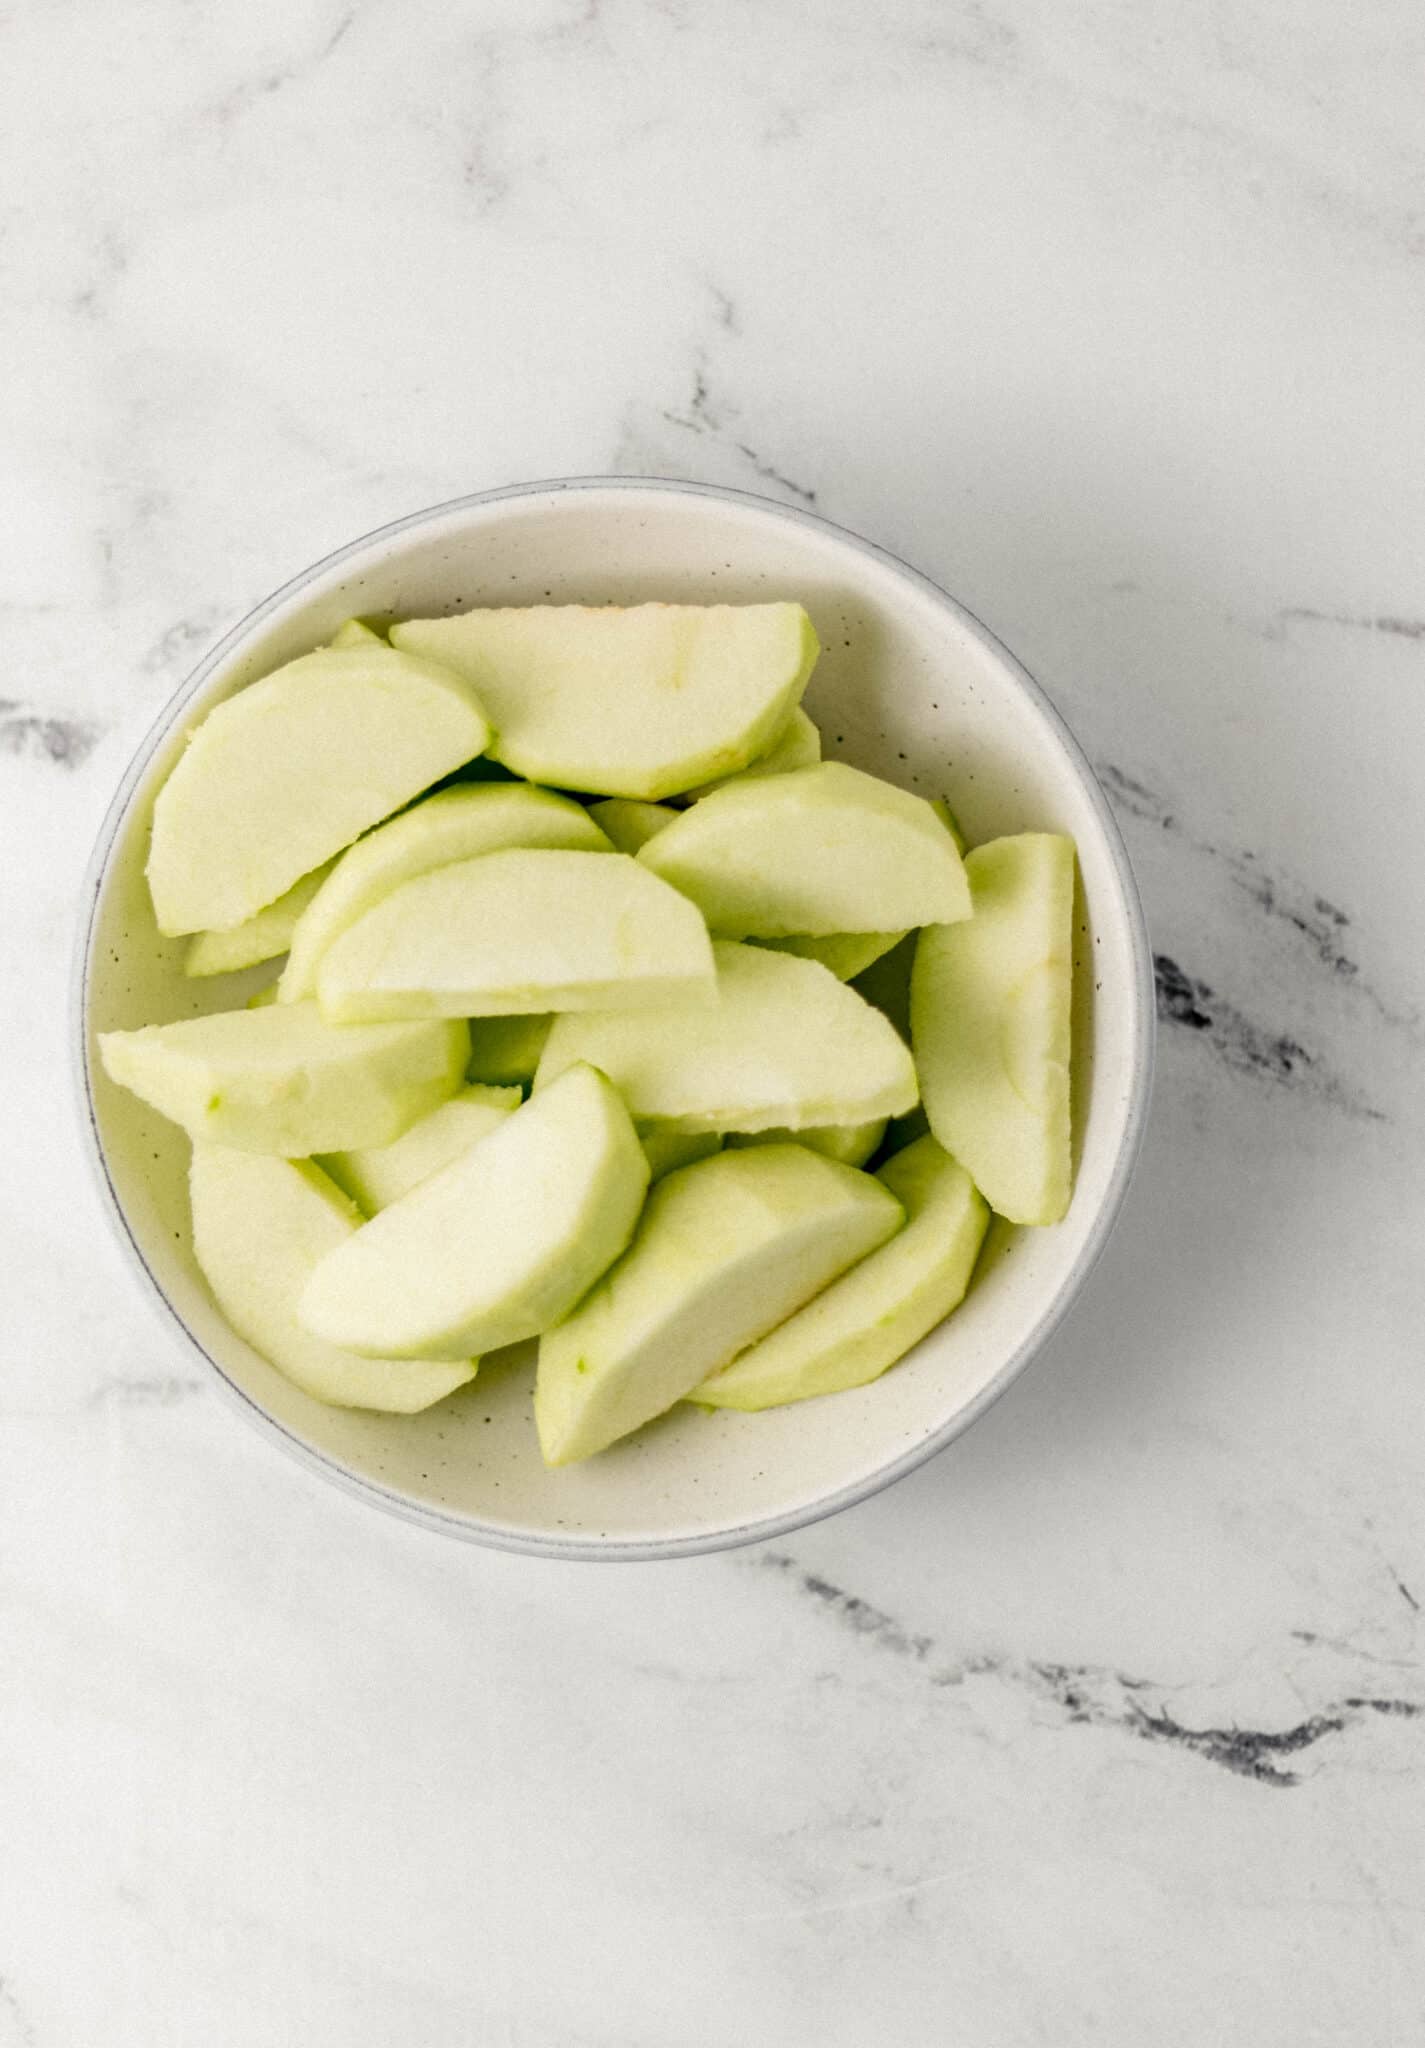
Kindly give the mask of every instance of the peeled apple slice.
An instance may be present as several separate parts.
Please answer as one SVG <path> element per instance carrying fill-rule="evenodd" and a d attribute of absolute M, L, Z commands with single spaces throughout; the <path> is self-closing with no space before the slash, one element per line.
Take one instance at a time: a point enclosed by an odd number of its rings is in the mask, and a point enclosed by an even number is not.
<path fill-rule="evenodd" d="M 930 1126 L 938 1141 L 964 1164 L 994 1210 L 1017 1224 L 1050 1224 L 1065 1214 L 1071 1191 L 1069 1066 L 1074 864 L 1074 842 L 1060 834 L 1028 833 L 984 843 L 966 857 L 975 913 L 965 924 L 930 927 L 919 937 L 911 983 L 912 1040 Z"/>
<path fill-rule="evenodd" d="M 699 911 L 627 855 L 538 850 L 502 851 L 455 863 L 399 885 L 325 951 L 317 972 L 322 1013 L 334 1022 L 441 1016 L 473 1017 L 656 1004 L 675 997 L 712 1002 L 716 994 L 711 946 Z"/>
<path fill-rule="evenodd" d="M 785 773 L 818 763 L 821 758 L 821 738 L 819 730 L 799 705 L 771 747 L 748 766 L 734 775 L 706 783 L 686 794 L 695 801 L 717 789 L 758 777 Z"/>
<path fill-rule="evenodd" d="M 618 851 L 635 855 L 647 841 L 676 821 L 679 812 L 665 805 L 628 798 L 610 798 L 590 805 L 588 813 Z"/>
<path fill-rule="evenodd" d="M 878 1181 L 792 1144 L 724 1152 L 672 1175 L 651 1190 L 634 1244 L 589 1297 L 540 1341 L 534 1409 L 543 1457 L 552 1466 L 591 1456 L 672 1406 L 703 1379 L 891 1237 L 904 1220 L 899 1202 Z"/>
<path fill-rule="evenodd" d="M 339 650 L 345 648 L 387 644 L 382 636 L 358 616 L 344 622 L 331 637 L 328 645 Z"/>
<path fill-rule="evenodd" d="M 368 1216 L 389 1205 L 482 1139 L 522 1105 L 520 1088 L 469 1086 L 422 1118 L 391 1144 L 325 1155 L 319 1164 Z"/>
<path fill-rule="evenodd" d="M 491 1085 L 532 1084 L 554 1018 L 546 1014 L 471 1019 L 471 1050 L 466 1072 L 468 1081 Z"/>
<path fill-rule="evenodd" d="M 762 939 L 759 943 L 819 961 L 844 981 L 856 980 L 910 935 L 907 931 L 884 931 L 813 936 L 801 935 Z M 952 813 L 943 799 L 929 799 L 929 807 L 950 834 L 961 856 L 966 844 Z M 898 1028 L 907 1017 L 909 962 L 906 958 L 900 981 L 899 1012 L 893 1005 L 887 1009 Z M 869 980 L 860 991 L 879 1007 L 888 1008 Z M 909 1036 L 908 1020 L 901 1035 Z"/>
<path fill-rule="evenodd" d="M 847 933 L 819 936 L 793 936 L 758 940 L 759 944 L 818 961 L 843 981 L 850 981 L 887 953 L 907 935 L 902 931 L 871 933 Z"/>
<path fill-rule="evenodd" d="M 944 798 L 929 799 L 930 806 L 942 823 L 954 842 L 957 850 L 963 857 L 967 849 L 967 842 L 963 831 L 955 814 L 948 803 Z"/>
<path fill-rule="evenodd" d="M 277 957 L 288 950 L 296 924 L 332 870 L 330 862 L 302 879 L 276 901 L 229 931 L 197 933 L 189 942 L 184 961 L 184 973 L 192 979 L 240 970 Z"/>
<path fill-rule="evenodd" d="M 667 1004 L 636 1011 L 606 1011 L 555 1019 L 534 1084 L 539 1091 L 576 1061 L 587 1060 L 609 1076 L 638 1119 L 673 1123 L 682 1132 L 791 1128 L 863 1122 L 905 1111 L 919 1098 L 910 1052 L 884 1017 L 818 964 L 758 947 L 721 942 L 715 946 L 718 998 L 714 1005 Z"/>
<path fill-rule="evenodd" d="M 312 1272 L 327 1255 L 353 1237 L 362 1220 L 347 1199 L 317 1165 L 201 1144 L 195 1146 L 189 1175 L 195 1255 L 220 1310 L 240 1337 L 309 1396 L 328 1404 L 406 1414 L 429 1407 L 474 1377 L 476 1361 L 431 1363 L 364 1357 L 333 1347 L 307 1332 L 296 1319 L 295 1306 Z"/>
<path fill-rule="evenodd" d="M 369 828 L 484 749 L 490 729 L 470 684 L 446 668 L 376 643 L 318 650 L 289 663 L 218 705 L 197 727 L 155 801 L 147 872 L 157 921 L 164 935 L 231 928 L 257 913 Z"/>
<path fill-rule="evenodd" d="M 906 1226 L 892 1239 L 692 1392 L 690 1399 L 713 1406 L 756 1410 L 861 1385 L 881 1375 L 948 1315 L 963 1299 L 988 1226 L 989 1211 L 966 1171 L 929 1136 L 887 1161 L 876 1177 L 904 1206 Z"/>
<path fill-rule="evenodd" d="M 438 868 L 491 851 L 525 847 L 607 852 L 611 842 L 578 803 L 557 794 L 519 782 L 468 783 L 440 791 L 372 832 L 342 856 L 296 928 L 280 985 L 280 1001 L 293 1001 L 315 993 L 317 964 L 336 938 L 400 884 Z"/>
<path fill-rule="evenodd" d="M 852 1167 L 862 1167 L 876 1150 L 885 1134 L 888 1120 L 879 1118 L 856 1124 L 806 1128 L 800 1131 L 773 1129 L 756 1133 L 733 1133 L 727 1141 L 732 1147 L 784 1142 L 798 1142 L 827 1157 Z"/>
<path fill-rule="evenodd" d="M 99 1049 L 107 1075 L 202 1141 L 249 1151 L 299 1157 L 389 1143 L 462 1086 L 469 1032 L 463 1021 L 337 1026 L 324 1022 L 315 1003 L 248 1008 L 133 1030 L 100 1034 Z"/>
<path fill-rule="evenodd" d="M 801 697 L 819 648 L 809 619 L 798 603 L 741 606 L 638 605 L 631 608 L 563 606 L 477 610 L 442 619 L 414 620 L 391 627 L 393 645 L 456 669 L 479 692 L 496 728 L 492 753 L 524 777 L 566 788 L 653 800 L 745 766 L 772 743 Z"/>
<path fill-rule="evenodd" d="M 799 935 L 763 939 L 757 942 L 819 961 L 844 981 L 855 980 L 909 936 L 909 931 L 884 931 L 807 936 Z M 944 799 L 929 799 L 929 807 L 950 834 L 959 853 L 963 855 L 966 845 L 953 815 Z M 909 960 L 905 964 L 903 999 L 899 1005 L 903 1017 L 908 1001 Z M 867 984 L 861 991 L 879 1007 L 885 1007 Z M 908 1036 L 908 1022 L 902 1035 Z M 893 1021 L 898 1021 L 892 1009 Z"/>
<path fill-rule="evenodd" d="M 706 796 L 641 850 L 639 861 L 699 904 L 714 935 L 733 938 L 890 932 L 968 917 L 971 902 L 960 856 L 949 833 L 926 801 L 837 762 L 772 776 L 754 777 Z"/>
<path fill-rule="evenodd" d="M 602 1075 L 581 1066 L 511 1116 L 475 1146 L 382 1211 L 316 1269 L 301 1298 L 299 1318 L 315 1334 L 352 1350 L 395 1357 L 460 1358 L 535 1336 L 566 1314 L 629 1243 L 648 1183 L 647 1162 L 624 1104 Z"/>
<path fill-rule="evenodd" d="M 638 1132 L 649 1166 L 651 1180 L 656 1181 L 669 1173 L 718 1152 L 723 1142 L 719 1133 L 684 1134 L 649 1122 L 638 1127 Z"/>

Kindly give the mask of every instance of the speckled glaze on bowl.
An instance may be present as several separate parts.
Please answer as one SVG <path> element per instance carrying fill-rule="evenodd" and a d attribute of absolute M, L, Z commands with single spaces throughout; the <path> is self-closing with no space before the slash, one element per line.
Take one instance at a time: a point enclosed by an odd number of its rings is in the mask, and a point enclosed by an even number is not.
<path fill-rule="evenodd" d="M 179 1340 L 191 1344 L 258 1426 L 308 1463 L 364 1499 L 456 1536 L 529 1553 L 595 1559 L 663 1558 L 766 1538 L 849 1505 L 904 1475 L 964 1430 L 1028 1363 L 1064 1315 L 1102 1248 L 1126 1192 L 1149 1100 L 1154 1023 L 1151 961 L 1142 910 L 1119 832 L 1083 754 L 1036 683 L 965 609 L 893 556 L 813 515 L 732 490 L 652 480 L 574 479 L 483 493 L 406 517 L 329 556 L 267 599 L 206 656 L 169 704 L 123 780 L 99 836 L 81 907 L 74 990 L 81 1111 L 108 1214 Z M 351 613 L 429 614 L 483 604 L 749 601 L 796 596 L 811 611 L 824 647 L 805 702 L 824 734 L 826 753 L 952 803 L 971 841 L 1035 826 L 1073 835 L 1082 871 L 1075 982 L 1075 1191 L 1068 1219 L 1048 1231 L 995 1230 L 966 1303 L 890 1373 L 870 1387 L 756 1416 L 683 1407 L 586 1465 L 548 1473 L 539 1459 L 529 1397 L 531 1345 L 488 1362 L 472 1386 L 414 1419 L 327 1409 L 304 1396 L 235 1336 L 211 1302 L 192 1255 L 186 1193 L 187 1137 L 106 1079 L 95 1057 L 95 1033 L 235 1005 L 263 974 L 192 984 L 181 974 L 184 943 L 157 936 L 143 876 L 152 801 L 190 729 L 216 702 L 324 638 Z"/>

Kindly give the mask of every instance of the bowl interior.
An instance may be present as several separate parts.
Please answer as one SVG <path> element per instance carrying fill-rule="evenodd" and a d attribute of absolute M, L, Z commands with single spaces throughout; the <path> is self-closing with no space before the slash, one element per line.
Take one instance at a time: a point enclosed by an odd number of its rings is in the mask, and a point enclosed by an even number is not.
<path fill-rule="evenodd" d="M 493 1542 L 604 1552 L 709 1546 L 787 1525 L 867 1490 L 976 1410 L 1027 1354 L 1090 1258 L 1141 1112 L 1148 1055 L 1141 919 L 1107 812 L 1053 716 L 976 625 L 913 574 L 828 527 L 760 502 L 680 489 L 597 485 L 544 489 L 445 508 L 358 545 L 286 591 L 200 669 L 119 806 L 96 894 L 83 971 L 86 1053 L 95 1134 L 118 1213 L 161 1296 L 231 1387 L 300 1449 L 388 1502 Z M 234 1336 L 210 1301 L 190 1250 L 184 1134 L 107 1081 L 92 1053 L 95 1032 L 235 1006 L 270 970 L 194 984 L 182 976 L 183 943 L 156 935 L 143 874 L 152 802 L 190 727 L 219 699 L 322 639 L 350 613 L 423 614 L 500 603 L 760 600 L 776 594 L 804 601 L 824 648 L 805 703 L 825 736 L 825 752 L 952 804 L 972 842 L 1019 828 L 1058 828 L 1076 839 L 1081 873 L 1075 988 L 1075 1195 L 1066 1221 L 1044 1232 L 995 1228 L 967 1302 L 909 1358 L 871 1387 L 757 1416 L 682 1408 L 586 1465 L 549 1474 L 539 1459 L 530 1405 L 531 1346 L 488 1361 L 474 1384 L 420 1417 L 389 1418 L 322 1407 L 299 1392 Z"/>

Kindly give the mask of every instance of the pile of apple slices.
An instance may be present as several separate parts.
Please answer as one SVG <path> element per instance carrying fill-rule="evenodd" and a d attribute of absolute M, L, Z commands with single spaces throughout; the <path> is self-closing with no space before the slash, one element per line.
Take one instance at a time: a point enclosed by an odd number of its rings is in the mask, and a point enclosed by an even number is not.
<path fill-rule="evenodd" d="M 799 604 L 501 609 L 395 624 L 386 637 L 360 621 L 215 708 L 196 729 L 155 801 L 148 875 L 159 932 L 185 941 L 190 976 L 228 974 L 286 954 L 279 978 L 243 1007 L 100 1037 L 106 1072 L 191 1135 L 193 1248 L 218 1304 L 238 1334 L 317 1400 L 400 1413 L 426 1408 L 474 1377 L 481 1354 L 537 1337 L 534 1413 L 545 1460 L 560 1465 L 602 1450 L 682 1400 L 753 1410 L 866 1383 L 887 1369 L 957 1305 L 968 1287 L 992 1209 L 1019 1224 L 1056 1222 L 1069 1204 L 1069 1010 L 1074 848 L 1059 834 L 1019 834 L 964 852 L 948 811 L 870 775 L 821 760 L 819 733 L 799 705 L 818 647 Z"/>

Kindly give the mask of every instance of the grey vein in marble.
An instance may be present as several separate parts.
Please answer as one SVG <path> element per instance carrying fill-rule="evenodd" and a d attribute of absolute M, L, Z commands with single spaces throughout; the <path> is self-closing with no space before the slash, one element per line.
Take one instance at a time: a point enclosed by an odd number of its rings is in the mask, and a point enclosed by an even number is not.
<path fill-rule="evenodd" d="M 740 336 L 742 332 L 741 316 L 737 304 L 731 295 L 714 282 L 709 281 L 707 288 L 713 303 L 715 318 L 719 327 L 734 336 Z"/>
<path fill-rule="evenodd" d="M 205 119 L 221 127 L 230 124 L 262 100 L 311 76 L 340 45 L 356 21 L 357 9 L 353 7 L 346 10 L 310 53 L 297 56 L 236 84 L 206 108 Z"/>
<path fill-rule="evenodd" d="M 690 395 L 685 410 L 663 409 L 661 417 L 670 424 L 697 435 L 723 441 L 748 462 L 756 475 L 812 507 L 817 503 L 817 491 L 789 476 L 759 452 L 755 445 L 739 437 L 732 423 L 738 419 L 740 409 L 731 401 L 715 394 L 707 349 L 699 348 L 695 354 Z M 714 293 L 718 325 L 735 334 L 735 308 L 723 293 Z"/>
<path fill-rule="evenodd" d="M 17 700 L 0 698 L 0 750 L 15 756 L 28 756 L 48 761 L 71 770 L 80 767 L 98 743 L 102 730 L 92 721 L 75 717 L 43 714 Z"/>
<path fill-rule="evenodd" d="M 1273 879 L 1263 868 L 1257 855 L 1249 850 L 1224 847 L 1196 835 L 1184 825 L 1176 807 L 1115 764 L 1102 761 L 1094 771 L 1118 809 L 1186 840 L 1198 853 L 1222 863 L 1232 880 L 1268 915 L 1288 925 L 1305 940 L 1325 967 L 1343 980 L 1355 980 L 1360 968 L 1347 949 L 1343 935 L 1350 927 L 1349 914 L 1323 896 L 1300 885 Z"/>
<path fill-rule="evenodd" d="M 8 1979 L 0 1975 L 0 2048 L 34 2048 L 38 2038 Z"/>
<path fill-rule="evenodd" d="M 1268 873 L 1254 850 L 1221 845 L 1186 826 L 1176 805 L 1113 762 L 1100 761 L 1094 770 L 1117 810 L 1172 836 L 1187 848 L 1218 866 L 1263 915 L 1301 941 L 1337 987 L 1347 988 L 1369 1004 L 1382 1021 L 1419 1040 L 1422 1022 L 1416 1013 L 1394 1007 L 1366 982 L 1347 942 L 1352 920 L 1345 910 L 1311 887 Z M 1197 1032 L 1226 1064 L 1243 1073 L 1303 1090 L 1352 1116 L 1376 1122 L 1383 1114 L 1367 1097 L 1292 1033 L 1262 1024 L 1167 953 L 1155 955 L 1157 1011 L 1161 1022 Z"/>
<path fill-rule="evenodd" d="M 174 1375 L 166 1375 L 135 1379 L 109 1378 L 95 1391 L 87 1405 L 94 1407 L 172 1407 L 205 1394 L 207 1390 L 204 1380 Z"/>
<path fill-rule="evenodd" d="M 184 660 L 199 646 L 211 639 L 226 615 L 222 607 L 206 606 L 174 623 L 164 632 L 143 657 L 140 666 L 145 674 L 160 674 Z"/>
<path fill-rule="evenodd" d="M 68 301 L 70 312 L 90 319 L 102 319 L 107 312 L 109 295 L 129 269 L 130 251 L 113 224 L 109 224 L 101 230 L 96 243 L 92 267 L 88 281 L 76 291 Z"/>
<path fill-rule="evenodd" d="M 1279 627 L 1295 622 L 1336 626 L 1403 638 L 1410 641 L 1425 641 L 1425 619 L 1398 615 L 1362 615 L 1328 612 L 1308 607 L 1289 607 L 1275 614 Z"/>
<path fill-rule="evenodd" d="M 1024 1693 L 1053 1709 L 1066 1726 L 1088 1726 L 1121 1734 L 1146 1743 L 1166 1745 L 1263 1786 L 1287 1790 L 1303 1782 L 1303 1773 L 1291 1760 L 1307 1756 L 1330 1737 L 1342 1736 L 1374 1717 L 1407 1722 L 1425 1718 L 1425 1699 L 1401 1694 L 1348 1693 L 1281 1729 L 1234 1725 L 1191 1727 L 1176 1719 L 1164 1701 L 1173 1688 L 1098 1666 L 984 1656 L 952 1661 L 937 1660 L 935 1639 L 912 1631 L 888 1612 L 803 1567 L 785 1552 L 763 1552 L 758 1565 L 789 1581 L 800 1596 L 872 1648 L 924 1668 L 930 1685 L 940 1690 L 955 1690 L 976 1679 L 987 1679 Z"/>
<path fill-rule="evenodd" d="M 790 1555 L 778 1552 L 765 1552 L 760 1561 L 763 1567 L 790 1576 L 805 1595 L 825 1606 L 842 1624 L 880 1647 L 896 1654 L 924 1661 L 933 1646 L 931 1637 L 910 1634 L 888 1614 L 817 1575 L 804 1571 Z"/>
<path fill-rule="evenodd" d="M 1291 1035 L 1259 1024 L 1206 983 L 1187 974 L 1172 957 L 1156 953 L 1154 961 L 1157 1016 L 1161 1021 L 1196 1032 L 1228 1066 L 1257 1078 L 1297 1087 L 1351 1116 L 1370 1121 L 1382 1121 L 1385 1114 Z"/>
<path fill-rule="evenodd" d="M 958 21 L 948 20 L 930 32 L 914 37 L 908 45 L 915 55 L 983 67 L 1004 62 L 1018 51 L 1021 40 L 1019 33 L 1010 23 L 990 15 L 974 0 L 969 0 L 969 4 L 957 10 Z"/>

